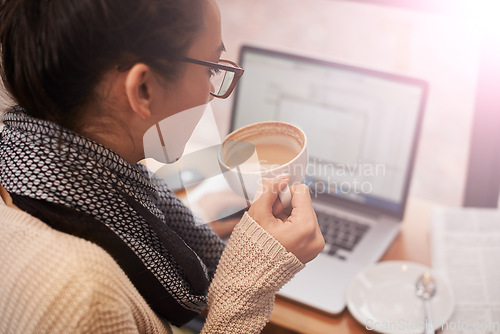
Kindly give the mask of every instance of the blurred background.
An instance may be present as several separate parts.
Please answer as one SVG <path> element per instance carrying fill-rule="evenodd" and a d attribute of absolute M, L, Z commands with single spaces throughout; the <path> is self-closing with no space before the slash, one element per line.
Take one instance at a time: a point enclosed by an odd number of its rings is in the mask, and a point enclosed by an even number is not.
<path fill-rule="evenodd" d="M 481 71 L 482 53 L 487 32 L 500 29 L 500 25 L 495 25 L 492 14 L 500 12 L 500 6 L 493 1 L 412 1 L 376 0 L 370 1 L 326 0 L 218 0 L 222 16 L 223 38 L 227 51 L 223 58 L 237 60 L 240 46 L 244 44 L 258 45 L 357 66 L 424 79 L 429 83 L 430 89 L 410 196 L 414 196 L 448 206 L 462 206 L 467 186 L 469 159 L 477 97 L 478 78 Z M 213 100 L 212 106 L 222 137 L 228 132 L 232 98 L 226 100 Z"/>

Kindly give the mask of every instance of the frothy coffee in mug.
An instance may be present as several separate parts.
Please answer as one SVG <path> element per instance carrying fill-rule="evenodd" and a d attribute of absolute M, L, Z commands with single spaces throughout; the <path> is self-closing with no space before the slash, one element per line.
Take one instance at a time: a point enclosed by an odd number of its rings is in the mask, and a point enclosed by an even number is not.
<path fill-rule="evenodd" d="M 308 159 L 307 152 L 307 140 L 304 132 L 299 128 L 291 124 L 280 122 L 262 122 L 248 125 L 235 131 L 228 135 L 219 149 L 218 160 L 225 179 L 235 192 L 249 201 L 255 196 L 261 178 L 270 178 L 285 174 L 289 174 L 289 185 L 303 182 Z M 289 187 L 285 187 L 278 195 L 284 207 L 291 206 L 291 195 Z"/>
<path fill-rule="evenodd" d="M 248 144 L 248 148 L 245 154 L 248 158 L 252 154 L 256 154 L 256 158 L 252 159 L 251 158 L 245 159 L 241 155 L 229 154 L 226 158 L 227 165 L 232 167 L 237 166 L 247 171 L 266 171 L 283 165 L 294 159 L 300 151 L 300 147 L 291 147 L 291 144 L 286 145 L 282 143 L 285 138 L 274 138 L 275 142 L 262 142 L 262 139 L 257 138 L 253 140 L 251 138 L 247 138 L 244 142 L 240 143 L 240 147 Z M 245 162 L 241 162 L 242 158 Z"/>

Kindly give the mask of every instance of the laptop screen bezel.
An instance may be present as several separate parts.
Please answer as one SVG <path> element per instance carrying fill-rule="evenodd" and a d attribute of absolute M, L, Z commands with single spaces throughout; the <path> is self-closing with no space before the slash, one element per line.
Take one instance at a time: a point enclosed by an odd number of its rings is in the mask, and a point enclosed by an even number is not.
<path fill-rule="evenodd" d="M 401 201 L 398 206 L 398 210 L 392 210 L 374 205 L 369 203 L 362 203 L 343 197 L 332 194 L 314 194 L 315 200 L 325 203 L 338 205 L 355 210 L 361 210 L 368 211 L 372 214 L 376 214 L 394 217 L 396 220 L 402 220 L 404 216 L 407 201 L 416 158 L 416 154 L 420 137 L 425 107 L 427 101 L 428 91 L 428 83 L 423 80 L 411 77 L 354 66 L 317 58 L 313 58 L 308 56 L 249 45 L 242 45 L 240 49 L 239 58 L 239 65 L 245 68 L 244 57 L 246 53 L 256 53 L 295 61 L 299 61 L 322 66 L 351 71 L 384 79 L 416 86 L 420 88 L 422 92 L 410 152 Z M 238 103 L 238 98 L 240 94 L 240 89 L 236 85 L 230 118 L 230 132 L 235 131 L 235 119 Z"/>

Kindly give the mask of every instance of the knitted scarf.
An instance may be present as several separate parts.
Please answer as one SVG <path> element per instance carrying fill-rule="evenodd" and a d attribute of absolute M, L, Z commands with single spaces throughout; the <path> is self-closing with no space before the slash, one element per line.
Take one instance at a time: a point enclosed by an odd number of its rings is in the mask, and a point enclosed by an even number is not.
<path fill-rule="evenodd" d="M 110 149 L 53 123 L 31 117 L 18 106 L 4 115 L 2 119 L 5 126 L 0 136 L 0 183 L 10 194 L 15 205 L 56 229 L 94 242 L 107 251 L 121 267 L 141 294 L 156 312 L 175 325 L 181 325 L 200 313 L 206 306 L 206 295 L 210 279 L 214 273 L 224 245 L 211 229 L 199 221 L 167 187 L 162 180 L 157 178 L 141 164 L 131 165 Z"/>

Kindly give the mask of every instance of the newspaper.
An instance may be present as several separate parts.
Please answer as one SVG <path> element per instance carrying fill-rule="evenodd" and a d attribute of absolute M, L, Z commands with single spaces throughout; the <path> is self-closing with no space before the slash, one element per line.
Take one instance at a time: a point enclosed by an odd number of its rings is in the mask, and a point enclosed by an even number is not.
<path fill-rule="evenodd" d="M 456 302 L 454 314 L 442 327 L 441 333 L 500 333 L 500 211 L 488 209 L 439 208 L 434 210 L 431 219 L 431 248 L 432 266 L 434 271 L 446 277 L 450 282 L 455 295 Z"/>

